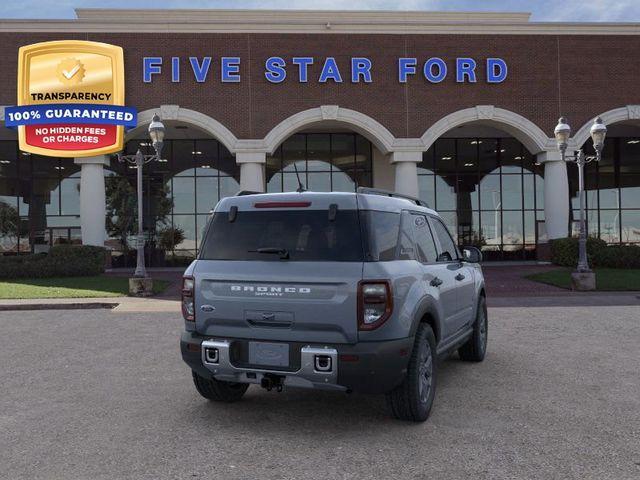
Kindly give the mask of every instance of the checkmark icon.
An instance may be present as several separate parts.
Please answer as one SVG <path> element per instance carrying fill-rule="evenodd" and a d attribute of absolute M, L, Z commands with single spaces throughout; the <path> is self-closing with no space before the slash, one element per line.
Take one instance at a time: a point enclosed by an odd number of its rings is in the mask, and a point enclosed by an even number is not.
<path fill-rule="evenodd" d="M 80 65 L 76 65 L 74 68 L 69 71 L 65 70 L 62 70 L 62 73 L 66 79 L 70 79 L 79 71 L 80 67 Z"/>

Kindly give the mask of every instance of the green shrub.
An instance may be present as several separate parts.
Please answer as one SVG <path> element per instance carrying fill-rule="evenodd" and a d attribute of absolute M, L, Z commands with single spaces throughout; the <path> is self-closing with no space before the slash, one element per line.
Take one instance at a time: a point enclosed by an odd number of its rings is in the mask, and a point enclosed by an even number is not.
<path fill-rule="evenodd" d="M 590 267 L 623 268 L 640 268 L 640 246 L 628 245 L 607 245 L 605 241 L 594 237 L 588 237 L 587 242 L 587 255 Z M 566 238 L 551 240 L 551 261 L 555 264 L 562 266 L 575 267 L 578 261 L 578 238 Z"/>
<path fill-rule="evenodd" d="M 106 249 L 102 247 L 69 245 L 58 245 L 51 248 L 48 254 L 41 253 L 28 255 L 0 257 L 0 278 L 34 278 L 57 277 L 88 276 L 98 275 L 104 272 Z"/>

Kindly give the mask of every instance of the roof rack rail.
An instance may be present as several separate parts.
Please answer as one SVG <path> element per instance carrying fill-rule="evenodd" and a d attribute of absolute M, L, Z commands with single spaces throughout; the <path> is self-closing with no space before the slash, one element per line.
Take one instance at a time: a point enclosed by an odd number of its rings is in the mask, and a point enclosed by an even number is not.
<path fill-rule="evenodd" d="M 234 195 L 237 196 L 244 196 L 248 195 L 261 194 L 265 192 L 261 192 L 246 190 L 240 190 Z"/>
<path fill-rule="evenodd" d="M 429 208 L 427 203 L 415 197 L 398 193 L 396 192 L 386 190 L 367 187 L 357 187 L 357 193 L 366 194 L 378 195 L 405 199 L 409 200 L 415 203 L 416 205 L 424 207 Z"/>

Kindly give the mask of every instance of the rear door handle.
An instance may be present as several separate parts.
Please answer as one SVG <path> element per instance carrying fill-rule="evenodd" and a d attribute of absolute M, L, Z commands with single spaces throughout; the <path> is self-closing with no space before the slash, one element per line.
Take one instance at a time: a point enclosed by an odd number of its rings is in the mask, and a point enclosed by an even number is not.
<path fill-rule="evenodd" d="M 442 280 L 437 277 L 435 277 L 435 278 L 431 280 L 430 285 L 435 287 L 439 287 L 443 282 Z"/>
<path fill-rule="evenodd" d="M 460 273 L 455 276 L 455 280 L 460 281 L 464 280 L 466 277 L 462 274 Z"/>

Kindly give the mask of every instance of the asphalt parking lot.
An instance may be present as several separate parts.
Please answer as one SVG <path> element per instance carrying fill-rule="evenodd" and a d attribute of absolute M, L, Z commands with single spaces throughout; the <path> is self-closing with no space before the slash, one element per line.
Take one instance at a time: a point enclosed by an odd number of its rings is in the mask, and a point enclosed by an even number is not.
<path fill-rule="evenodd" d="M 178 336 L 183 324 L 176 315 L 165 313 L 125 314 L 104 310 L 17 312 L 0 312 L 0 478 L 88 479 L 115 478 L 336 479 L 393 478 L 412 479 L 477 478 L 557 478 L 640 479 L 640 307 L 601 307 L 490 308 L 490 347 L 483 364 L 466 364 L 453 357 L 440 365 L 438 390 L 431 419 L 423 424 L 402 423 L 387 417 L 383 397 L 288 390 L 280 394 L 251 387 L 244 400 L 234 405 L 211 404 L 199 397 L 192 386 L 189 371 L 179 357 Z"/>

